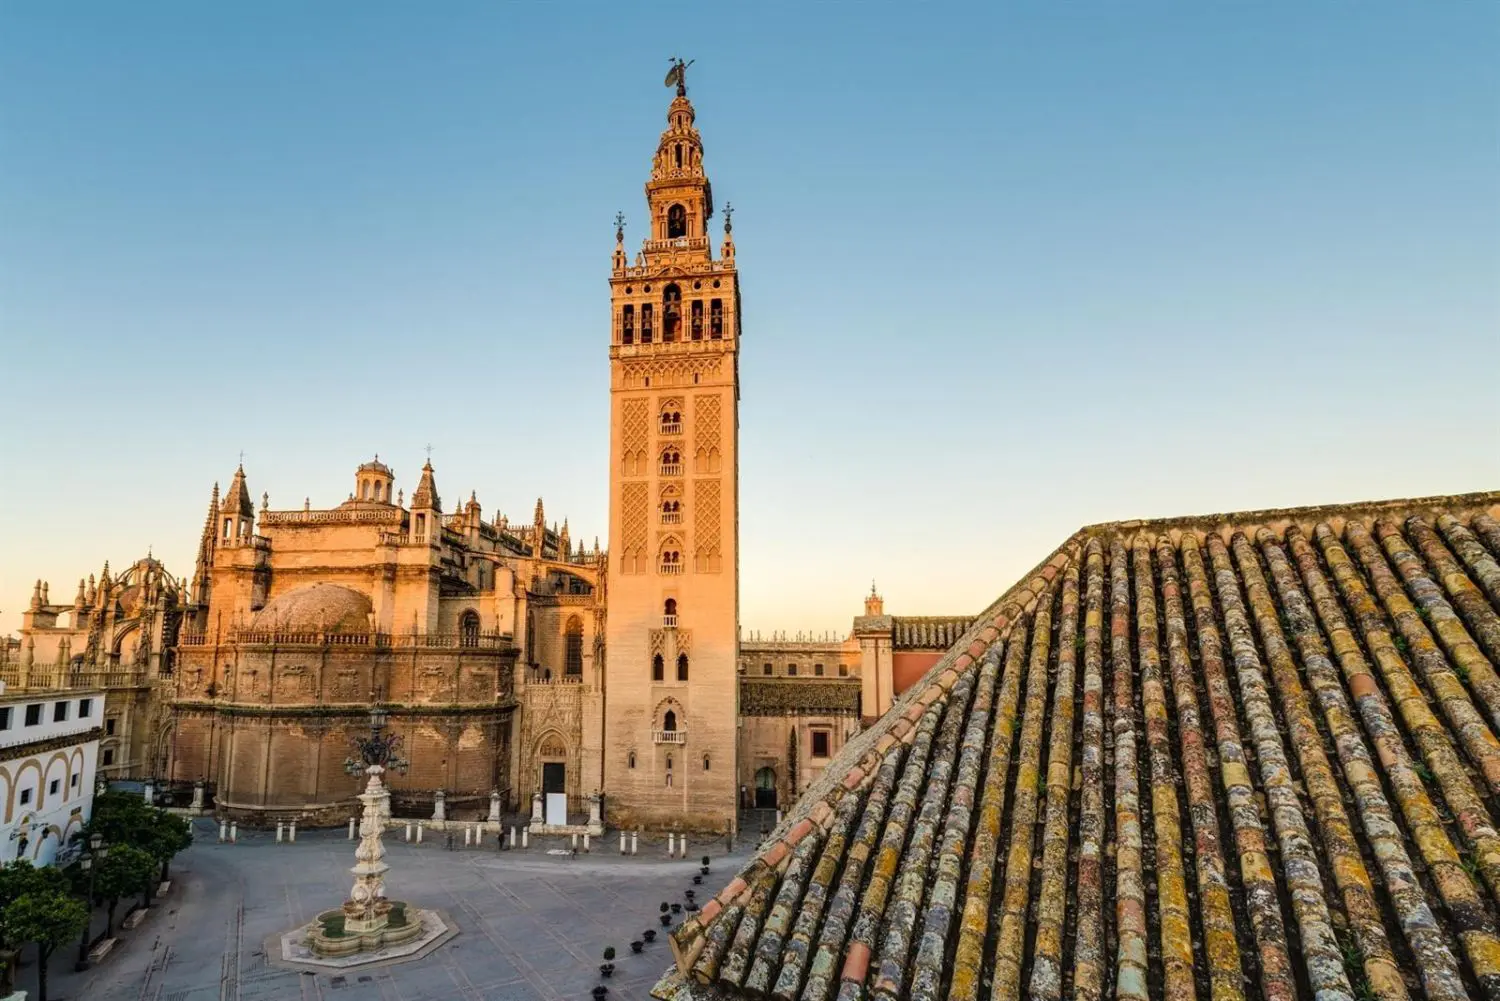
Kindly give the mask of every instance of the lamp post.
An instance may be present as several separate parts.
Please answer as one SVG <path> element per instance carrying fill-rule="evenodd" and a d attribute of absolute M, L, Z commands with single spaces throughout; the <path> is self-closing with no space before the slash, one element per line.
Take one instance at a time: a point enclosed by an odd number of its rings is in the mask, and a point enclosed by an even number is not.
<path fill-rule="evenodd" d="M 86 900 L 86 919 L 79 948 L 78 958 L 75 964 L 75 972 L 82 972 L 88 968 L 88 960 L 87 956 L 90 937 L 96 873 L 95 860 L 102 864 L 107 854 L 102 835 L 95 833 L 89 839 L 89 853 L 84 854 L 80 860 L 83 868 L 89 875 L 88 892 Z"/>

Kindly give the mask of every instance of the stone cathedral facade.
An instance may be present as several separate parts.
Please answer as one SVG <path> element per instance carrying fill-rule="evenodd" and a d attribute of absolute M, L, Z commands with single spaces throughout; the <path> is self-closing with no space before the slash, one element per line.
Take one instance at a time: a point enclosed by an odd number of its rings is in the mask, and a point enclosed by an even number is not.
<path fill-rule="evenodd" d="M 740 808 L 784 809 L 813 783 L 846 742 L 919 676 L 970 620 L 887 617 L 874 590 L 845 636 L 740 637 L 738 511 L 740 289 L 728 206 L 719 241 L 709 235 L 715 206 L 695 117 L 680 71 L 645 187 L 649 229 L 632 261 L 619 224 L 609 277 L 610 420 L 608 549 L 575 545 L 566 522 L 549 524 L 540 499 L 529 522 L 485 514 L 477 496 L 446 505 L 429 461 L 409 495 L 379 456 L 356 467 L 348 498 L 331 507 L 257 505 L 243 465 L 222 495 L 213 488 L 191 581 L 174 577 L 149 556 L 119 575 L 82 582 L 72 604 L 52 604 L 48 584 L 37 581 L 19 642 L 0 637 L 0 681 L 25 688 L 102 687 L 106 692 L 101 772 L 112 778 L 165 780 L 179 790 L 202 781 L 222 814 L 253 822 L 341 823 L 349 815 L 357 783 L 344 771 L 351 736 L 363 731 L 371 703 L 383 704 L 410 757 L 410 772 L 391 777 L 394 809 L 407 816 L 430 816 L 439 790 L 451 819 L 484 816 L 495 792 L 509 809 L 527 809 L 536 793 L 566 793 L 570 815 L 582 818 L 600 793 L 610 822 L 625 827 L 732 830 Z"/>

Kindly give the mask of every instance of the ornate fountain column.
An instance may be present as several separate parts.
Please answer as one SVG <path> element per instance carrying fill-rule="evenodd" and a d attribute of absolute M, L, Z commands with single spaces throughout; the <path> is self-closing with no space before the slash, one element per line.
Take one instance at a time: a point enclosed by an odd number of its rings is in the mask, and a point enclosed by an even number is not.
<path fill-rule="evenodd" d="M 343 906 L 345 914 L 345 931 L 350 934 L 365 935 L 385 929 L 391 905 L 385 899 L 384 875 L 390 867 L 383 861 L 385 854 L 382 838 L 384 828 L 383 813 L 391 796 L 380 778 L 385 769 L 379 764 L 370 764 L 365 770 L 369 777 L 366 789 L 358 798 L 364 805 L 359 829 L 360 841 L 355 853 L 356 863 L 350 871 L 356 876 L 350 896 Z"/>

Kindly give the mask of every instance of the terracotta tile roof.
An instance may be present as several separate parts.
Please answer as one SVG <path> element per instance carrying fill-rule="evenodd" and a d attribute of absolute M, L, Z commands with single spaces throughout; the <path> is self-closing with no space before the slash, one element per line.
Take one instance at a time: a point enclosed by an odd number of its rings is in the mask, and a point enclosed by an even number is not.
<path fill-rule="evenodd" d="M 974 621 L 934 667 L 877 724 L 850 741 L 741 873 L 670 937 L 675 963 L 655 992 L 666 998 L 755 997 L 794 1001 L 1038 999 L 1263 1001 L 1500 997 L 1500 840 L 1494 817 L 1500 775 L 1500 492 L 1474 495 L 1094 526 L 1080 531 Z"/>

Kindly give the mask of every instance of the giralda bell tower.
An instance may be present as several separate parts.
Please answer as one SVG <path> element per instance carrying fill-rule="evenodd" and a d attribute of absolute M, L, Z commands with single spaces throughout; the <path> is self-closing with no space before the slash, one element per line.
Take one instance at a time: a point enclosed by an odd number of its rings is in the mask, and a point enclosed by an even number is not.
<path fill-rule="evenodd" d="M 607 587 L 604 789 L 611 821 L 625 827 L 672 825 L 701 830 L 729 830 L 735 821 L 738 696 L 738 401 L 739 293 L 728 206 L 724 211 L 724 236 L 718 259 L 711 253 L 708 226 L 715 209 L 692 105 L 687 96 L 684 64 L 678 61 L 666 80 L 676 90 L 645 186 L 650 227 L 633 264 L 627 259 L 621 219 L 611 273 L 610 539 Z"/>

